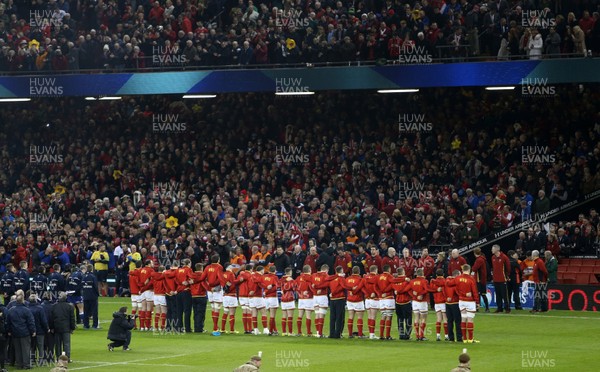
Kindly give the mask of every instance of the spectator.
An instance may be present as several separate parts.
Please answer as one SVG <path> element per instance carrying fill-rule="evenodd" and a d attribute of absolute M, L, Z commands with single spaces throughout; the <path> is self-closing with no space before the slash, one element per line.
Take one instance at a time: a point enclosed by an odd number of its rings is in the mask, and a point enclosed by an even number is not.
<path fill-rule="evenodd" d="M 31 353 L 31 362 L 38 365 L 43 365 L 46 358 L 45 351 L 45 338 L 49 330 L 48 323 L 45 311 L 41 304 L 38 301 L 37 295 L 33 294 L 29 297 L 29 309 L 33 316 L 35 324 L 35 336 L 31 345 L 32 348 Z"/>

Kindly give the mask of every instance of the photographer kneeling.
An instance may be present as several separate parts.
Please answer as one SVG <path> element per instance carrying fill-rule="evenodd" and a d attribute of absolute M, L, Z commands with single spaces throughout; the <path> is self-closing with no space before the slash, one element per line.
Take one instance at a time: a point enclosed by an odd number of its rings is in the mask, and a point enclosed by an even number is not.
<path fill-rule="evenodd" d="M 135 326 L 135 318 L 138 316 L 126 315 L 127 307 L 121 307 L 118 312 L 113 313 L 113 318 L 108 333 L 107 339 L 111 340 L 112 342 L 108 344 L 108 350 L 113 351 L 115 347 L 123 346 L 123 350 L 126 351 L 132 350 L 128 347 L 131 341 L 131 331 Z"/>

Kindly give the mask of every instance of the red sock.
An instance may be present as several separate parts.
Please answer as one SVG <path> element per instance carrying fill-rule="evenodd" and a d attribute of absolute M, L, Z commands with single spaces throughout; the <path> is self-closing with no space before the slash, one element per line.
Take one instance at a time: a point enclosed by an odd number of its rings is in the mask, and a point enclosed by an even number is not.
<path fill-rule="evenodd" d="M 229 317 L 230 331 L 233 332 L 235 331 L 235 315 L 230 315 Z"/>
<path fill-rule="evenodd" d="M 375 333 L 375 319 L 368 319 L 368 327 L 370 335 Z"/>
<path fill-rule="evenodd" d="M 386 325 L 386 337 L 389 338 L 391 337 L 391 319 L 387 319 L 386 322 L 385 327 Z"/>
<path fill-rule="evenodd" d="M 159 314 L 155 313 L 154 320 L 154 327 L 155 329 L 159 329 L 159 321 L 161 317 L 162 314 Z"/>
<path fill-rule="evenodd" d="M 312 319 L 308 318 L 306 318 L 306 323 L 307 333 L 308 335 L 312 334 L 311 328 L 312 324 Z"/>
<path fill-rule="evenodd" d="M 426 324 L 424 321 L 421 325 L 421 338 L 422 338 L 426 337 L 424 336 L 426 325 Z"/>
<path fill-rule="evenodd" d="M 288 316 L 287 321 L 288 329 L 290 334 L 293 333 L 293 316 L 289 317 Z"/>
<path fill-rule="evenodd" d="M 219 312 L 212 311 L 213 329 L 214 332 L 218 331 L 218 330 Z"/>
<path fill-rule="evenodd" d="M 225 331 L 226 327 L 227 320 L 228 316 L 227 313 L 223 313 L 222 319 L 221 322 L 221 328 L 219 328 L 223 331 Z"/>
<path fill-rule="evenodd" d="M 350 317 L 347 321 L 348 332 L 350 336 L 352 336 L 353 330 L 353 319 L 351 318 Z"/>
<path fill-rule="evenodd" d="M 420 327 L 418 323 L 419 322 L 415 322 L 413 325 L 414 331 L 415 329 L 415 334 L 417 339 L 421 338 L 420 331 Z"/>
<path fill-rule="evenodd" d="M 266 315 L 263 315 L 261 319 L 262 320 L 262 324 L 263 328 L 267 328 L 267 319 Z"/>
<path fill-rule="evenodd" d="M 380 322 L 380 338 L 382 338 L 384 337 L 385 327 L 385 320 L 381 319 Z"/>
<path fill-rule="evenodd" d="M 298 332 L 296 333 L 301 334 L 302 332 L 302 319 L 303 318 L 299 317 L 297 319 L 297 328 Z"/>
<path fill-rule="evenodd" d="M 321 318 L 317 318 L 316 320 L 315 318 L 315 323 L 317 331 L 318 334 L 321 335 L 323 334 L 323 319 Z"/>
<path fill-rule="evenodd" d="M 253 316 L 251 317 L 252 321 L 252 329 L 257 329 L 258 323 L 257 317 Z"/>
<path fill-rule="evenodd" d="M 444 333 L 447 337 L 448 333 L 448 324 L 449 323 L 445 322 L 443 323 Z"/>
<path fill-rule="evenodd" d="M 137 321 L 135 316 L 134 319 L 134 328 L 137 328 Z M 136 315 L 137 311 L 136 309 L 132 309 L 132 310 L 131 314 L 134 315 Z"/>
<path fill-rule="evenodd" d="M 436 334 L 438 334 L 439 336 L 441 329 L 441 322 L 436 322 Z"/>
<path fill-rule="evenodd" d="M 161 329 L 165 329 L 166 323 L 166 313 L 162 313 L 161 316 Z"/>
<path fill-rule="evenodd" d="M 474 336 L 473 337 L 474 331 L 474 323 L 467 323 L 468 338 L 469 340 L 473 340 Z"/>
<path fill-rule="evenodd" d="M 271 320 L 272 325 L 271 328 L 272 328 L 272 332 L 278 332 L 278 330 L 276 324 L 276 318 L 275 317 L 271 318 Z"/>
<path fill-rule="evenodd" d="M 285 334 L 287 333 L 287 324 L 288 318 L 284 317 L 281 318 L 282 329 L 282 333 Z"/>
<path fill-rule="evenodd" d="M 247 318 L 247 314 L 243 312 L 242 313 L 242 321 L 244 332 L 247 332 L 248 330 Z"/>
<path fill-rule="evenodd" d="M 151 328 L 152 324 L 152 311 L 147 311 L 146 322 L 146 328 Z"/>
<path fill-rule="evenodd" d="M 467 340 L 467 327 L 466 322 L 461 322 L 461 330 L 462 338 L 463 340 Z"/>
<path fill-rule="evenodd" d="M 359 336 L 363 336 L 363 320 L 361 317 L 357 322 L 358 332 Z"/>

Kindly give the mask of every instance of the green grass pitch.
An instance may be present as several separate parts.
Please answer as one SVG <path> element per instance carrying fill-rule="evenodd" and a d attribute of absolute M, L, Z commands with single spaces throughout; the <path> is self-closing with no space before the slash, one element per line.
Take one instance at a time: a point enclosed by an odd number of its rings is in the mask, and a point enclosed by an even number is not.
<path fill-rule="evenodd" d="M 600 348 L 600 314 L 591 312 L 552 311 L 546 314 L 531 315 L 526 311 L 515 311 L 511 314 L 492 314 L 478 313 L 476 317 L 475 338 L 482 342 L 478 344 L 463 344 L 435 341 L 435 314 L 430 310 L 426 334 L 430 341 L 425 342 L 407 341 L 385 341 L 345 338 L 339 340 L 242 334 L 213 337 L 210 333 L 198 334 L 162 335 L 151 332 L 134 331 L 131 347 L 133 351 L 125 352 L 120 349 L 108 352 L 106 337 L 112 312 L 125 305 L 130 308 L 129 298 L 100 298 L 101 330 L 84 330 L 78 327 L 72 338 L 72 362 L 68 371 L 144 371 L 205 371 L 212 372 L 231 371 L 262 350 L 263 363 L 260 371 L 413 371 L 417 372 L 436 371 L 449 371 L 458 364 L 457 357 L 466 346 L 471 357 L 472 371 L 596 371 L 600 368 L 597 353 Z M 242 330 L 241 309 L 237 308 L 236 329 Z M 212 318 L 207 313 L 207 328 L 212 329 Z M 397 331 L 393 328 L 391 336 L 398 337 Z M 328 335 L 328 321 L 324 329 Z M 40 371 L 50 368 L 35 368 Z"/>

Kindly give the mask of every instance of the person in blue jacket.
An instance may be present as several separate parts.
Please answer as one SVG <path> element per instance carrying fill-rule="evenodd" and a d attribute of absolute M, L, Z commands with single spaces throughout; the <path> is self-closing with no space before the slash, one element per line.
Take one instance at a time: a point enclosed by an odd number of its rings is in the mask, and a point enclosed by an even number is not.
<path fill-rule="evenodd" d="M 26 261 L 20 261 L 20 270 L 15 274 L 14 283 L 15 291 L 22 290 L 25 292 L 29 291 L 30 284 L 28 268 L 28 265 Z"/>
<path fill-rule="evenodd" d="M 32 343 L 31 358 L 33 363 L 37 363 L 37 365 L 42 365 L 45 359 L 44 347 L 46 334 L 48 334 L 49 328 L 45 311 L 41 304 L 38 301 L 39 299 L 36 294 L 31 294 L 29 298 L 29 308 L 34 318 L 36 330 L 36 335 Z"/>
<path fill-rule="evenodd" d="M 43 264 L 40 267 L 32 271 L 32 279 L 30 283 L 30 288 L 32 292 L 36 294 L 38 299 L 41 299 L 44 292 L 46 292 L 48 283 L 48 279 L 46 275 L 46 268 Z"/>
<path fill-rule="evenodd" d="M 6 250 L 4 246 L 0 246 L 0 273 L 4 273 L 7 272 L 6 265 L 10 263 L 12 258 L 11 254 L 6 252 Z"/>
<path fill-rule="evenodd" d="M 36 336 L 36 330 L 35 321 L 32 313 L 29 308 L 24 305 L 24 295 L 19 293 L 16 297 L 16 302 L 14 306 L 7 311 L 6 320 L 6 330 L 8 335 L 11 339 L 15 350 L 15 363 L 17 368 L 22 369 L 31 369 L 30 353 L 31 347 L 31 338 Z"/>
<path fill-rule="evenodd" d="M 51 294 L 52 302 L 55 302 L 58 297 L 59 292 L 62 292 L 66 290 L 66 282 L 64 277 L 61 273 L 61 266 L 58 264 L 56 264 L 52 267 L 53 271 L 48 278 L 48 292 Z"/>
<path fill-rule="evenodd" d="M 4 299 L 4 305 L 6 306 L 10 301 L 12 296 L 15 292 L 14 283 L 15 269 L 12 263 L 6 265 L 7 270 L 0 280 L 0 291 Z"/>
<path fill-rule="evenodd" d="M 77 324 L 81 324 L 83 322 L 84 312 L 84 308 L 82 294 L 83 278 L 84 274 L 77 266 L 73 265 L 71 267 L 71 273 L 69 277 L 68 276 L 66 291 L 68 296 L 67 301 L 73 305 L 77 309 L 78 313 Z M 85 264 L 80 267 L 85 268 Z"/>
<path fill-rule="evenodd" d="M 92 317 L 92 329 L 100 329 L 98 318 L 98 296 L 99 298 L 98 283 L 96 277 L 92 272 L 94 267 L 91 264 L 86 266 L 82 266 L 83 279 L 82 280 L 82 293 L 84 305 L 84 314 L 83 321 L 84 329 L 89 329 L 89 318 Z"/>

